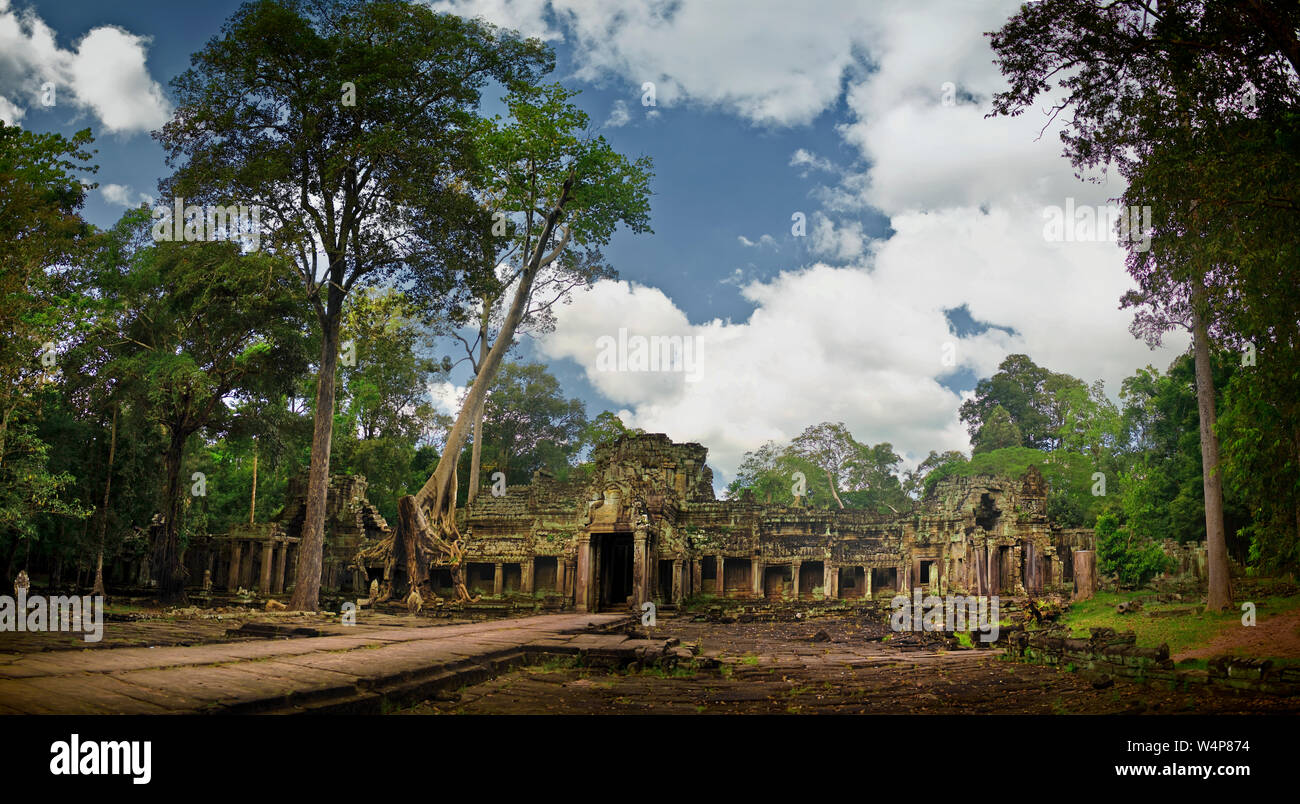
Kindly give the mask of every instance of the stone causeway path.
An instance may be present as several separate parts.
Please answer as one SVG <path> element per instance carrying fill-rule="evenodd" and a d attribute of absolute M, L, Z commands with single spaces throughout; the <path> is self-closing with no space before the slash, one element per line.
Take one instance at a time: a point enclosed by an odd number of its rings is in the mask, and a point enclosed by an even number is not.
<path fill-rule="evenodd" d="M 354 626 L 356 633 L 314 637 L 279 638 L 177 647 L 141 647 L 0 654 L 0 714 L 375 713 L 470 684 L 479 683 L 513 667 L 551 655 L 579 655 L 649 661 L 674 651 L 675 640 L 633 638 L 621 633 L 596 633 L 631 621 L 626 614 L 563 613 L 445 626 L 383 627 Z"/>

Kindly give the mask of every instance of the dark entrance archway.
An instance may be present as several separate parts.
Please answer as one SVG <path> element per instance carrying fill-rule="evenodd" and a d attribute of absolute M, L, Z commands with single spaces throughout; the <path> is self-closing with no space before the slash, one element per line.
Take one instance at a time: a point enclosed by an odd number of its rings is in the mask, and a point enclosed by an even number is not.
<path fill-rule="evenodd" d="M 598 609 L 625 609 L 629 604 L 629 599 L 634 594 L 633 575 L 634 545 L 632 533 L 611 533 L 600 536 L 598 577 L 599 581 Z"/>

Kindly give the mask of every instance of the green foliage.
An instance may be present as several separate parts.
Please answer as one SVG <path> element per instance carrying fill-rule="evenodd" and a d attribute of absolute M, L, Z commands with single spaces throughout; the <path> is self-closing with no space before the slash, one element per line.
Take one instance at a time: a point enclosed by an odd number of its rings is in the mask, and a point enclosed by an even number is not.
<path fill-rule="evenodd" d="M 11 564 L 1 568 L 6 592 L 12 577 L 12 565 L 20 538 L 29 546 L 39 527 L 51 517 L 82 517 L 87 510 L 68 496 L 75 478 L 50 466 L 50 443 L 41 437 L 42 389 L 58 373 L 42 361 L 55 356 L 55 351 L 46 351 L 45 344 L 56 344 L 63 333 L 77 330 L 84 301 L 79 298 L 66 265 L 82 257 L 92 237 L 80 214 L 87 191 L 96 185 L 83 183 L 77 176 L 92 172 L 89 130 L 81 131 L 69 139 L 56 134 L 36 134 L 0 122 L 0 545 Z"/>
<path fill-rule="evenodd" d="M 802 473 L 805 487 L 805 505 L 816 508 L 839 508 L 836 497 L 847 507 L 866 509 L 883 513 L 900 511 L 911 504 L 898 473 L 901 460 L 889 443 L 867 446 L 856 441 L 842 423 L 823 423 L 808 428 L 788 445 L 769 442 L 746 454 L 728 490 L 728 497 L 737 498 L 748 490 L 761 502 L 787 504 L 793 503 L 797 473 Z"/>
<path fill-rule="evenodd" d="M 999 404 L 993 407 L 986 420 L 972 437 L 974 454 L 1001 449 L 1022 446 L 1023 440 L 1020 429 L 1011 418 L 1006 408 Z"/>
<path fill-rule="evenodd" d="M 502 367 L 485 403 L 483 426 L 484 441 L 482 477 L 490 482 L 491 475 L 498 471 L 505 472 L 508 484 L 523 484 L 530 481 L 535 470 L 545 469 L 559 475 L 567 471 L 582 446 L 582 435 L 587 429 L 585 410 L 581 400 L 564 398 L 557 379 L 543 365 L 507 362 Z M 467 450 L 461 457 L 465 476 L 468 472 L 469 454 Z"/>
<path fill-rule="evenodd" d="M 1166 569 L 1168 559 L 1158 543 L 1134 535 L 1131 529 L 1120 525 L 1120 515 L 1108 512 L 1098 516 L 1096 523 L 1096 534 L 1099 568 L 1102 573 L 1116 575 L 1122 584 L 1129 586 L 1139 586 Z"/>

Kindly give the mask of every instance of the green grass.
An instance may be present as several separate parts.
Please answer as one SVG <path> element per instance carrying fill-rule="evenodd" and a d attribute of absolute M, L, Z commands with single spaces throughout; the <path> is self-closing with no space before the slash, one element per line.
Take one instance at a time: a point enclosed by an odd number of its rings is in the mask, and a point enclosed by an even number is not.
<path fill-rule="evenodd" d="M 1088 600 L 1071 603 L 1059 622 L 1070 629 L 1073 637 L 1088 637 L 1091 628 L 1104 627 L 1120 631 L 1136 632 L 1138 646 L 1153 647 L 1167 642 L 1171 656 L 1206 645 L 1232 627 L 1241 627 L 1242 612 L 1238 607 L 1222 613 L 1201 612 L 1196 602 L 1170 603 L 1155 603 L 1151 591 L 1122 593 L 1100 592 Z M 1300 606 L 1300 598 L 1270 597 L 1255 601 L 1259 620 Z M 1145 597 L 1141 611 L 1121 615 L 1114 610 L 1117 603 Z M 1156 618 L 1147 616 L 1150 611 L 1198 608 L 1182 615 Z"/>
<path fill-rule="evenodd" d="M 746 653 L 740 660 L 744 665 L 754 666 L 758 665 L 760 661 L 760 657 L 756 654 L 750 653 Z"/>

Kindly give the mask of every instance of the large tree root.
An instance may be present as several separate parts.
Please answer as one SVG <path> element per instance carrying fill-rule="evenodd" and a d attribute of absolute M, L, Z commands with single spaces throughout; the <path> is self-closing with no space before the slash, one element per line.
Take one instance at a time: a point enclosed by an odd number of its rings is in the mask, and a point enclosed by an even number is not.
<path fill-rule="evenodd" d="M 424 601 L 437 598 L 430 585 L 430 569 L 447 568 L 451 574 L 456 603 L 477 602 L 481 597 L 469 595 L 464 578 L 464 564 L 465 548 L 454 520 L 454 513 L 435 517 L 432 525 L 415 496 L 408 496 L 399 499 L 397 527 L 393 535 L 358 555 L 358 562 L 373 563 L 382 559 L 385 567 L 384 576 L 377 602 L 385 602 L 397 598 L 418 609 Z"/>

